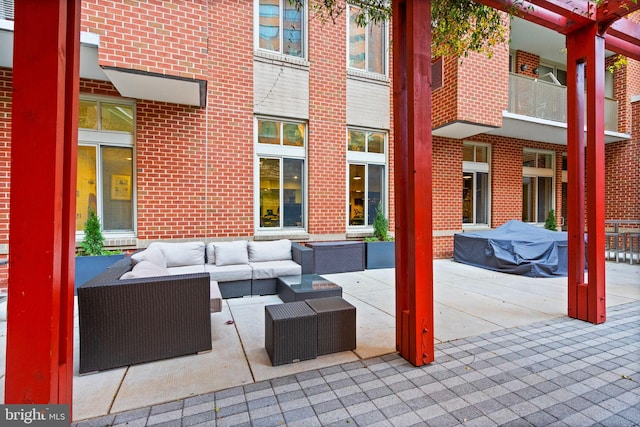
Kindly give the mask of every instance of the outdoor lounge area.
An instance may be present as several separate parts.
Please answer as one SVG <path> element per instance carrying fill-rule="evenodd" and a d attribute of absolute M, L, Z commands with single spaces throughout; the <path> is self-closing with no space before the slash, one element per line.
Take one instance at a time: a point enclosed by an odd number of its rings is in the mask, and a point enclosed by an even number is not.
<path fill-rule="evenodd" d="M 265 347 L 265 306 L 283 303 L 277 295 L 224 299 L 221 312 L 211 314 L 211 351 L 107 370 L 85 375 L 78 375 L 79 355 L 79 333 L 75 332 L 74 421 L 116 414 L 196 396 L 324 368 L 361 361 L 395 353 L 395 307 L 394 268 L 322 275 L 343 288 L 342 297 L 356 308 L 356 349 L 322 355 L 310 360 L 273 366 Z M 438 344 L 544 321 L 566 317 L 566 278 L 532 278 L 499 273 L 445 260 L 434 260 L 435 334 Z M 607 305 L 611 307 L 640 301 L 640 268 L 636 265 L 607 262 Z M 6 332 L 6 322 L 2 320 L 0 332 L 2 383 L 4 379 Z M 435 366 L 445 362 L 441 357 L 436 357 Z"/>

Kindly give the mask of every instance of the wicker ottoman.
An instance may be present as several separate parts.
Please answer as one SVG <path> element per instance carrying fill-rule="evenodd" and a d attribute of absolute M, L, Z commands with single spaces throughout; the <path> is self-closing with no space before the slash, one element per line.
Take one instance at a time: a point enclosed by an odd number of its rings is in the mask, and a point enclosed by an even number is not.
<path fill-rule="evenodd" d="M 303 360 L 313 359 L 317 357 L 317 314 L 305 303 L 305 301 L 288 303 L 265 306 L 265 347 L 273 366 L 285 364 Z"/>
<path fill-rule="evenodd" d="M 355 307 L 340 297 L 328 297 L 323 298 L 307 300 L 306 303 L 318 316 L 318 337 L 317 354 L 322 355 L 337 352 L 352 350 L 356 348 L 356 311 Z"/>

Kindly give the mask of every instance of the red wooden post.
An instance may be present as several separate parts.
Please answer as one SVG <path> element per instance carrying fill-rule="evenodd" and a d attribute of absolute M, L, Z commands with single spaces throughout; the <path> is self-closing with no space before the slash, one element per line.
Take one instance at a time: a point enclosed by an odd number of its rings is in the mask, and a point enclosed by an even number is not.
<path fill-rule="evenodd" d="M 75 229 L 75 190 L 77 135 L 77 115 L 80 0 L 25 1 L 15 3 L 12 126 L 11 190 L 8 308 L 5 403 L 48 403 L 71 404 L 73 371 L 73 300 Z"/>
<path fill-rule="evenodd" d="M 605 171 L 604 146 L 604 39 L 598 35 L 596 22 L 580 30 L 567 35 L 568 113 L 568 194 L 569 241 L 568 316 L 595 323 L 603 323 L 606 319 L 605 291 L 604 226 L 605 219 L 604 200 L 604 179 Z M 588 284 L 584 279 L 584 243 L 583 239 L 585 219 L 585 146 L 584 135 L 585 77 L 587 82 L 586 101 L 587 149 L 586 163 L 587 171 L 586 215 L 588 231 Z"/>
<path fill-rule="evenodd" d="M 416 0 L 393 1 L 394 79 L 394 111 L 396 230 L 396 306 L 397 346 L 402 356 L 416 366 L 434 361 L 433 298 L 432 175 L 431 93 L 430 1 Z"/>

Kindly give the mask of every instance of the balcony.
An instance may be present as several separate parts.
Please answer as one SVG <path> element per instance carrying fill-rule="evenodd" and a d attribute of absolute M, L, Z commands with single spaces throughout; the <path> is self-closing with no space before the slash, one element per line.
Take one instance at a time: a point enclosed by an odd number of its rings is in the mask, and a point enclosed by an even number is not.
<path fill-rule="evenodd" d="M 508 112 L 515 114 L 556 122 L 567 123 L 567 87 L 556 84 L 514 74 L 509 75 L 509 99 Z M 605 98 L 605 131 L 617 132 L 618 114 L 618 103 L 615 99 Z"/>
<path fill-rule="evenodd" d="M 492 135 L 563 145 L 567 145 L 567 100 L 566 87 L 556 84 L 513 74 L 509 75 L 509 101 L 508 108 L 502 112 L 502 126 L 485 133 Z M 605 143 L 608 143 L 630 139 L 630 135 L 617 131 L 618 104 L 616 100 L 605 99 Z"/>

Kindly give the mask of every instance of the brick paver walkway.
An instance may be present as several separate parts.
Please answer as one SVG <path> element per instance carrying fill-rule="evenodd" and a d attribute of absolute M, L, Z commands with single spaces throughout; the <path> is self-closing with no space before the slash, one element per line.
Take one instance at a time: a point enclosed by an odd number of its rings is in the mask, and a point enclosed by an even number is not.
<path fill-rule="evenodd" d="M 83 421 L 73 425 L 80 427 L 116 425 L 139 426 L 347 426 L 557 426 L 640 426 L 640 303 L 635 302 L 608 309 L 607 323 L 595 325 L 566 317 L 436 345 L 436 363 L 417 368 L 395 354 L 298 374 L 118 414 Z"/>

